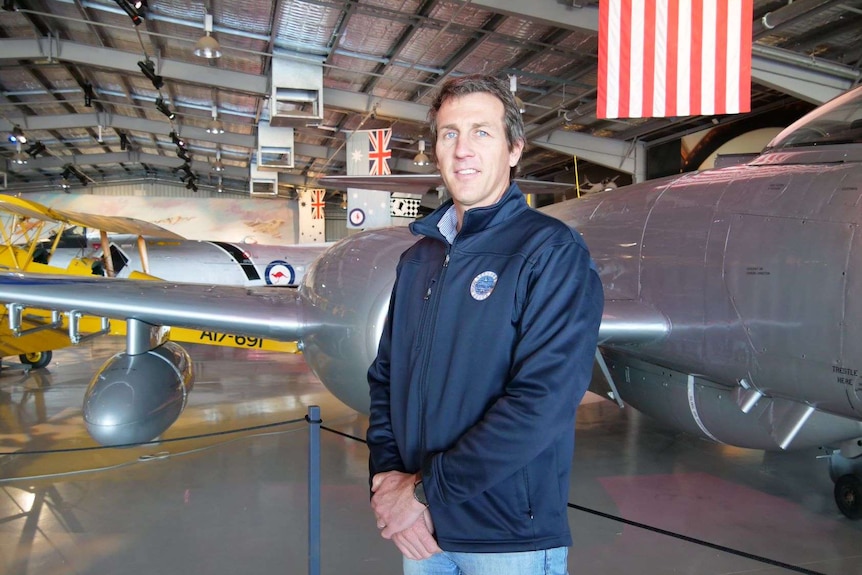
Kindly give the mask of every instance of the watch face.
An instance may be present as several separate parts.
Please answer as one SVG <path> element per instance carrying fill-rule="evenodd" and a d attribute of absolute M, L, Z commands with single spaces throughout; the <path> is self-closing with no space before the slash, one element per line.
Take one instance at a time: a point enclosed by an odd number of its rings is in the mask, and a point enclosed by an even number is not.
<path fill-rule="evenodd" d="M 414 498 L 419 502 L 427 507 L 428 505 L 427 499 L 425 495 L 423 483 L 420 481 L 414 485 Z"/>

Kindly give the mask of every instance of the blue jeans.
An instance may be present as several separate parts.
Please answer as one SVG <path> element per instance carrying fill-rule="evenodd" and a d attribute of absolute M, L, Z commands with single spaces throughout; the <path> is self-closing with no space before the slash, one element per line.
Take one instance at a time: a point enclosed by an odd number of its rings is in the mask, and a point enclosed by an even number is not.
<path fill-rule="evenodd" d="M 471 553 L 443 552 L 421 561 L 412 560 L 405 557 L 403 561 L 403 575 L 568 575 L 567 566 L 567 547 L 559 547 L 547 550 L 509 553 Z"/>

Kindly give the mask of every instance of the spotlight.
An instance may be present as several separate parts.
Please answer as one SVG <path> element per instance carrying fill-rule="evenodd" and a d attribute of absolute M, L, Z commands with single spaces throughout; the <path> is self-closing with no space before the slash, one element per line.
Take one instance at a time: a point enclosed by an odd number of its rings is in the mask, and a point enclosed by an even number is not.
<path fill-rule="evenodd" d="M 140 12 L 140 11 L 144 10 L 148 8 L 148 4 L 146 0 L 135 0 L 133 3 L 133 7 Z"/>
<path fill-rule="evenodd" d="M 185 175 L 180 177 L 185 181 L 187 178 L 191 177 L 195 177 L 188 162 L 183 163 L 179 168 L 176 168 L 185 172 Z"/>
<path fill-rule="evenodd" d="M 431 164 L 429 157 L 425 153 L 425 140 L 419 140 L 418 145 L 418 151 L 417 155 L 413 158 L 413 163 L 418 166 L 426 166 Z"/>
<path fill-rule="evenodd" d="M 25 144 L 27 143 L 27 139 L 22 130 L 18 125 L 14 125 L 12 132 L 8 136 L 8 141 L 11 143 L 18 143 Z"/>
<path fill-rule="evenodd" d="M 213 25 L 213 19 L 211 14 L 204 13 L 204 21 L 205 35 L 198 40 L 193 51 L 196 56 L 203 57 L 210 59 L 218 58 L 222 55 L 219 43 L 216 39 L 211 36 Z"/>
<path fill-rule="evenodd" d="M 119 6 L 130 18 L 135 26 L 141 25 L 142 20 L 140 12 L 136 9 L 134 5 L 127 0 L 114 0 Z"/>
<path fill-rule="evenodd" d="M 120 144 L 121 151 L 126 151 L 129 147 L 129 141 L 127 135 L 124 133 L 120 132 L 119 134 Z"/>
<path fill-rule="evenodd" d="M 136 62 L 143 73 L 152 83 L 157 90 L 161 89 L 164 85 L 164 81 L 162 76 L 155 73 L 154 63 L 151 60 L 148 59 Z"/>
<path fill-rule="evenodd" d="M 35 158 L 37 155 L 46 151 L 45 145 L 41 141 L 36 141 L 29 146 L 26 150 L 26 152 L 31 158 Z"/>
<path fill-rule="evenodd" d="M 84 86 L 84 106 L 90 108 L 88 107 L 92 107 L 92 101 L 94 97 L 93 87 L 89 81 Z"/>
<path fill-rule="evenodd" d="M 185 142 L 181 139 L 175 131 L 173 131 L 169 134 L 174 144 L 181 148 L 185 148 L 186 146 Z"/>
<path fill-rule="evenodd" d="M 169 108 L 161 97 L 158 97 L 155 101 L 156 108 L 167 117 L 172 120 L 175 118 L 175 113 L 169 109 Z"/>

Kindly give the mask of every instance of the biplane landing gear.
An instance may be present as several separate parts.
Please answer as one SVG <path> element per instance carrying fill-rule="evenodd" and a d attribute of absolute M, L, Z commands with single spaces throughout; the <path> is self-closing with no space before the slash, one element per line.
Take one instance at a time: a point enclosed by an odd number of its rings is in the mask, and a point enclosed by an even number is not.
<path fill-rule="evenodd" d="M 38 369 L 43 368 L 50 364 L 52 357 L 52 351 L 43 351 L 41 352 L 35 352 L 19 355 L 19 360 L 24 364 L 28 366 L 32 369 Z"/>

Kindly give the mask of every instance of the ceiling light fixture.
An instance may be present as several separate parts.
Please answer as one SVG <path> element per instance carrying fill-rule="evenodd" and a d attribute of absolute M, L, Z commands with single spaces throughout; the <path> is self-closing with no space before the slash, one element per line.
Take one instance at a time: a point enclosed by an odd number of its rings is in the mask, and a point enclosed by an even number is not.
<path fill-rule="evenodd" d="M 17 152 L 13 155 L 12 160 L 13 163 L 19 165 L 27 164 L 29 158 L 22 152 L 21 143 L 20 140 L 17 144 Z"/>
<path fill-rule="evenodd" d="M 509 76 L 510 82 L 510 90 L 512 93 L 519 111 L 522 115 L 526 111 L 524 102 L 516 95 L 517 89 L 517 77 L 513 75 Z"/>
<path fill-rule="evenodd" d="M 425 153 L 425 141 L 420 139 L 418 142 L 418 152 L 413 160 L 414 165 L 421 166 L 426 166 L 431 164 L 429 157 Z"/>
<path fill-rule="evenodd" d="M 155 89 L 160 90 L 164 85 L 164 80 L 162 76 L 155 73 L 155 64 L 148 58 L 143 61 L 138 61 L 137 64 L 143 73 L 152 83 Z"/>
<path fill-rule="evenodd" d="M 11 143 L 18 143 L 25 144 L 27 143 L 27 139 L 19 125 L 15 125 L 12 130 L 8 136 L 8 141 Z"/>
<path fill-rule="evenodd" d="M 217 107 L 214 103 L 212 106 L 212 120 L 206 130 L 208 133 L 215 134 L 220 134 L 224 133 L 223 123 L 218 119 L 217 114 Z"/>
<path fill-rule="evenodd" d="M 169 109 L 169 108 L 161 97 L 160 97 L 155 100 L 155 105 L 157 109 L 171 120 L 175 119 L 175 113 Z"/>
<path fill-rule="evenodd" d="M 114 0 L 117 4 L 130 18 L 135 26 L 140 25 L 142 21 L 142 16 L 138 9 L 132 3 L 127 0 Z"/>
<path fill-rule="evenodd" d="M 223 183 L 223 179 L 220 175 L 218 181 L 218 182 L 216 190 L 217 193 L 223 193 L 224 191 Z"/>
<path fill-rule="evenodd" d="M 216 160 L 213 166 L 213 169 L 217 172 L 221 172 L 225 169 L 223 164 L 221 160 L 221 154 L 220 150 L 216 150 Z"/>
<path fill-rule="evenodd" d="M 221 57 L 220 43 L 210 35 L 213 29 L 213 19 L 211 14 L 205 13 L 204 18 L 205 35 L 200 38 L 195 45 L 194 52 L 196 56 L 212 59 Z"/>

